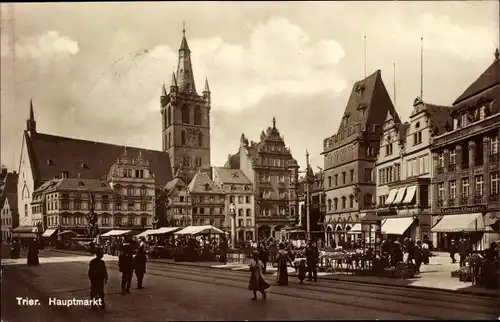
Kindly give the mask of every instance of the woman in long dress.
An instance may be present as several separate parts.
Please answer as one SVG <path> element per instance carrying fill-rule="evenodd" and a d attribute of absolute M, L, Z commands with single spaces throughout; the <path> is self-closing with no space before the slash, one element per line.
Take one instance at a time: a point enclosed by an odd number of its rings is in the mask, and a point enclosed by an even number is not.
<path fill-rule="evenodd" d="M 285 250 L 285 246 L 282 242 L 279 245 L 278 257 L 277 259 L 278 267 L 276 283 L 279 285 L 284 285 L 282 286 L 288 285 L 288 272 L 287 265 L 289 262 L 292 267 L 294 265 L 293 264 L 290 258 L 289 253 Z"/>
<path fill-rule="evenodd" d="M 40 265 L 39 264 L 39 260 L 38 253 L 39 255 L 38 247 L 36 239 L 31 241 L 28 247 L 27 258 L 27 265 L 32 266 Z"/>
<path fill-rule="evenodd" d="M 259 259 L 259 252 L 252 252 L 252 258 L 250 262 L 250 270 L 251 274 L 249 284 L 249 290 L 253 291 L 253 296 L 252 300 L 257 300 L 257 290 L 262 294 L 263 299 L 266 299 L 266 295 L 265 290 L 271 286 L 264 280 L 263 273 L 263 269 L 264 265 Z"/>

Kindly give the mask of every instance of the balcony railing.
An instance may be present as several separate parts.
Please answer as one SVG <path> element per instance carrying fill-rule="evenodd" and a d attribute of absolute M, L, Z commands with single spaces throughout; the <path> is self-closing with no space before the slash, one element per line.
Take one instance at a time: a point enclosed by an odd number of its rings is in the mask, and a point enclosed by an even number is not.
<path fill-rule="evenodd" d="M 489 155 L 489 160 L 490 164 L 498 164 L 499 160 L 499 153 L 494 153 Z"/>
<path fill-rule="evenodd" d="M 499 198 L 499 194 L 490 194 L 488 198 L 489 202 L 498 202 Z"/>
<path fill-rule="evenodd" d="M 462 196 L 460 199 L 460 204 L 463 205 L 467 205 L 469 202 L 469 196 Z"/>
<path fill-rule="evenodd" d="M 454 162 L 453 164 L 449 164 L 448 167 L 448 172 L 455 172 L 456 170 L 456 165 Z"/>
<path fill-rule="evenodd" d="M 461 169 L 464 170 L 468 169 L 469 167 L 469 163 L 468 161 L 466 162 L 462 162 L 461 165 Z"/>
<path fill-rule="evenodd" d="M 483 196 L 481 195 L 475 195 L 474 198 L 474 202 L 475 204 L 479 204 L 483 203 Z"/>
<path fill-rule="evenodd" d="M 438 199 L 437 202 L 437 206 L 439 207 L 443 207 L 444 205 L 444 200 L 442 199 Z"/>
<path fill-rule="evenodd" d="M 436 170 L 438 175 L 440 175 L 444 173 L 444 167 L 440 166 L 441 167 L 437 167 Z"/>
<path fill-rule="evenodd" d="M 474 165 L 477 166 L 482 166 L 484 164 L 484 160 L 481 158 L 482 159 L 477 159 L 474 161 Z"/>

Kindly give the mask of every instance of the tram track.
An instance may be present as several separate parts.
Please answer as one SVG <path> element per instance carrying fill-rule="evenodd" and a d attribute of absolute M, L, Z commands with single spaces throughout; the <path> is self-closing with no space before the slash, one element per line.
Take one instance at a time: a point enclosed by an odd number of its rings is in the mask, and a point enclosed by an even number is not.
<path fill-rule="evenodd" d="M 326 296 L 332 296 L 336 298 L 328 300 L 334 303 L 358 307 L 368 303 L 363 299 L 369 299 L 370 306 L 366 308 L 387 311 L 387 303 L 398 308 L 394 312 L 391 307 L 390 312 L 402 313 L 424 318 L 443 319 L 443 309 L 449 311 L 446 318 L 453 319 L 463 319 L 465 313 L 472 319 L 476 319 L 480 316 L 490 318 L 497 316 L 498 303 L 496 299 L 486 299 L 462 295 L 454 296 L 447 293 L 441 294 L 434 292 L 433 296 L 421 290 L 406 289 L 386 287 L 377 287 L 373 285 L 364 285 L 360 283 L 352 283 L 332 280 L 322 279 L 321 283 L 300 285 L 291 283 L 289 287 L 282 288 L 272 287 L 270 294 L 290 295 L 285 293 L 291 292 L 293 297 L 304 297 L 304 290 L 311 292 L 315 300 Z M 175 267 L 176 265 L 168 265 L 148 262 L 148 267 L 164 272 L 183 275 L 195 276 L 206 278 L 248 283 L 249 273 L 242 271 L 221 270 L 222 272 L 215 273 L 213 268 L 205 267 Z M 437 314 L 429 311 L 429 307 L 440 310 Z M 415 311 L 415 305 L 425 308 L 423 313 L 420 308 Z M 401 312 L 406 307 L 407 311 Z M 172 275 L 168 277 L 178 278 Z"/>

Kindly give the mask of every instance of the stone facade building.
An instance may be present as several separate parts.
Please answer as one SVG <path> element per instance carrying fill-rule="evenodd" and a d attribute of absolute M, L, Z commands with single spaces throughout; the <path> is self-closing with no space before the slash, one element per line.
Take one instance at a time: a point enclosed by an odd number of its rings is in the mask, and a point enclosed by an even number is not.
<path fill-rule="evenodd" d="M 190 50 L 184 33 L 179 51 L 178 66 L 177 73 L 172 75 L 172 79 L 169 91 L 163 86 L 161 99 L 162 133 L 163 150 L 167 152 L 175 174 L 181 167 L 185 175 L 183 182 L 190 182 L 199 169 L 211 175 L 210 144 L 210 121 L 211 95 L 207 79 L 202 95 L 198 95 L 195 84 Z"/>
<path fill-rule="evenodd" d="M 380 137 L 382 133 L 382 126 L 389 111 L 397 118 L 392 102 L 382 80 L 381 71 L 377 70 L 376 72 L 362 80 L 355 83 L 346 106 L 337 134 L 324 140 L 324 191 L 326 195 L 326 214 L 324 224 L 324 228 L 328 236 L 327 245 L 334 237 L 337 243 L 342 239 L 347 240 L 352 236 L 347 234 L 359 220 L 360 211 L 373 208 L 376 189 L 373 172 L 375 167 L 376 157 L 380 148 Z M 399 123 L 399 119 L 394 120 Z"/>
<path fill-rule="evenodd" d="M 435 224 L 432 230 L 437 246 L 442 249 L 448 249 L 451 240 L 466 235 L 474 249 L 488 248 L 489 242 L 499 239 L 498 230 L 500 184 L 499 179 L 499 153 L 498 146 L 500 122 L 499 108 L 500 104 L 500 55 L 497 48 L 494 61 L 453 103 L 452 122 L 446 124 L 448 131 L 432 139 L 433 166 L 435 170 L 432 182 L 433 195 L 432 206 Z"/>
<path fill-rule="evenodd" d="M 394 121 L 400 117 L 395 117 L 389 112 L 386 118 L 376 165 L 377 181 L 377 213 L 383 218 L 381 230 L 382 234 L 390 235 L 394 238 L 403 236 L 421 240 L 425 237 L 430 237 L 430 230 L 432 225 L 430 204 L 431 196 L 430 182 L 432 174 L 430 146 L 432 137 L 445 131 L 445 125 L 450 119 L 451 108 L 425 103 L 418 97 L 414 102 L 409 123 L 400 124 Z"/>
<path fill-rule="evenodd" d="M 166 198 L 168 199 L 166 206 L 167 210 L 166 220 L 165 222 L 166 226 L 175 227 L 186 227 L 192 224 L 192 208 L 191 197 L 189 194 L 188 187 L 181 178 L 186 176 L 180 171 L 178 171 L 173 180 L 167 183 L 164 190 L 166 194 Z"/>
<path fill-rule="evenodd" d="M 189 196 L 191 197 L 192 211 L 192 225 L 211 225 L 220 229 L 224 228 L 226 217 L 226 202 L 225 193 L 212 181 L 207 172 L 203 172 L 201 169 L 196 174 L 188 186 Z"/>
<path fill-rule="evenodd" d="M 13 229 L 17 228 L 19 224 L 19 217 L 17 205 L 17 185 L 18 175 L 15 171 L 13 172 L 8 172 L 5 168 L 5 173 L 1 176 L 0 180 L 2 184 L 2 190 L 0 194 L 0 203 L 1 225 L 1 239 L 5 241 L 11 238 Z"/>
<path fill-rule="evenodd" d="M 250 240 L 255 240 L 256 236 L 255 226 L 254 195 L 253 187 L 251 182 L 240 169 L 232 169 L 220 167 L 215 167 L 213 172 L 215 185 L 221 189 L 225 194 L 226 198 L 225 203 L 225 211 L 226 217 L 225 224 L 227 231 L 231 231 L 232 220 L 234 220 L 235 230 L 235 242 Z M 234 219 L 232 216 L 231 211 L 234 211 Z"/>
<path fill-rule="evenodd" d="M 273 124 L 261 133 L 260 142 L 249 141 L 242 133 L 239 152 L 234 155 L 230 155 L 225 167 L 233 169 L 240 169 L 253 184 L 254 191 L 257 238 L 268 236 L 275 236 L 274 232 L 289 226 L 295 221 L 295 217 L 298 213 L 298 201 L 297 197 L 299 165 L 292 155 L 290 149 L 286 147 L 284 140 L 276 126 L 276 121 L 273 117 Z"/>

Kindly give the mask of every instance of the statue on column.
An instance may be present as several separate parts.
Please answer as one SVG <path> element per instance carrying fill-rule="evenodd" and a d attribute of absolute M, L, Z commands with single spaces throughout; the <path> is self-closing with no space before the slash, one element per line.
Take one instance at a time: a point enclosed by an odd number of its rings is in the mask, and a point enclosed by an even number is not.
<path fill-rule="evenodd" d="M 90 197 L 89 212 L 86 217 L 87 221 L 87 236 L 91 238 L 95 238 L 98 234 L 99 232 L 97 222 L 97 216 L 95 212 L 95 195 L 91 193 Z"/>

